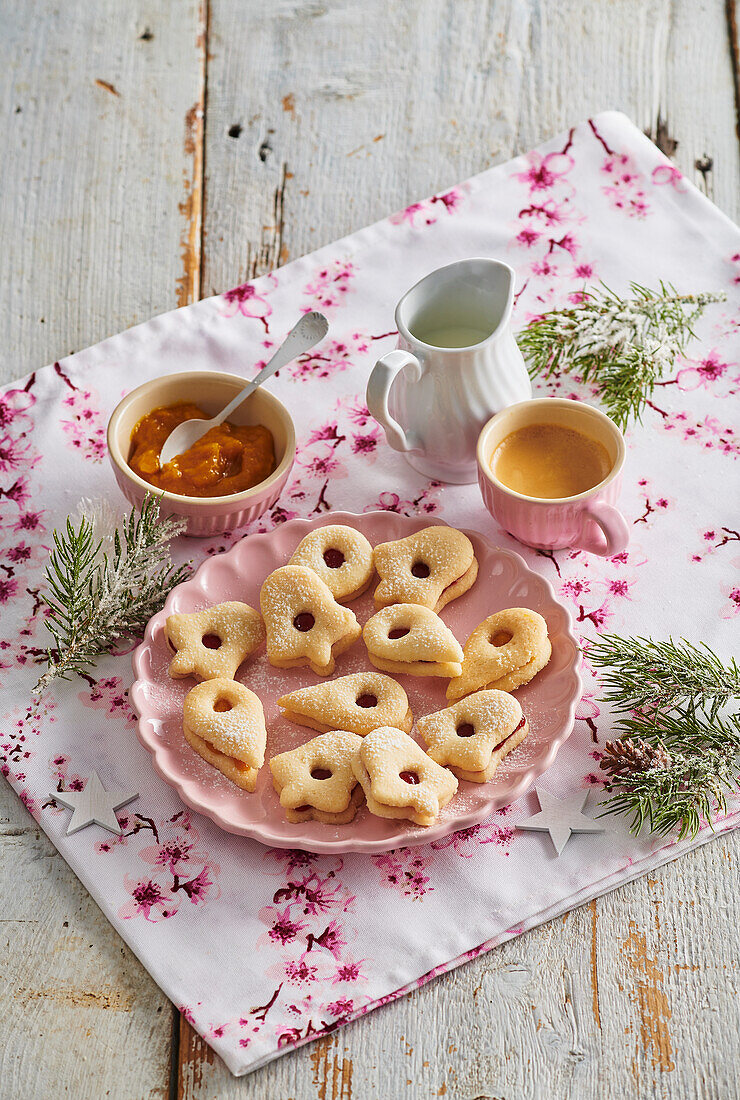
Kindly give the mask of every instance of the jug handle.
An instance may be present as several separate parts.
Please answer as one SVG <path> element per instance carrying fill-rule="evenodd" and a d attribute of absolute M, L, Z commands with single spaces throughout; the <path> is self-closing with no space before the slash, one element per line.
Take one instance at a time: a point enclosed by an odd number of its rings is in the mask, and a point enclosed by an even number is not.
<path fill-rule="evenodd" d="M 400 371 L 405 367 L 410 367 L 409 375 L 410 381 L 418 381 L 422 373 L 421 365 L 415 355 L 403 350 L 395 350 L 385 354 L 378 359 L 369 377 L 366 392 L 366 401 L 369 412 L 384 428 L 388 444 L 396 451 L 406 452 L 418 448 L 418 443 L 412 433 L 404 431 L 400 424 L 391 416 L 388 407 L 388 399 L 392 385 Z"/>

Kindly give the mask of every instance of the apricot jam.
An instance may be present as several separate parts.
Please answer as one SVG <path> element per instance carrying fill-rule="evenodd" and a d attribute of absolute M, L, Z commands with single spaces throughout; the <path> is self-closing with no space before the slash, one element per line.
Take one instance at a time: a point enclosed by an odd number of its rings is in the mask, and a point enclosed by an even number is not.
<path fill-rule="evenodd" d="M 207 414 L 195 404 L 180 403 L 170 406 L 155 408 L 138 422 L 132 434 L 128 464 L 135 473 L 155 487 L 176 494 L 197 497 L 210 497 L 231 495 L 251 488 L 267 478 L 275 468 L 274 440 L 269 430 L 262 425 L 234 425 L 228 421 L 211 429 L 189 449 L 161 468 L 159 461 L 161 448 L 172 430 L 184 421 L 197 418 L 207 418 Z"/>

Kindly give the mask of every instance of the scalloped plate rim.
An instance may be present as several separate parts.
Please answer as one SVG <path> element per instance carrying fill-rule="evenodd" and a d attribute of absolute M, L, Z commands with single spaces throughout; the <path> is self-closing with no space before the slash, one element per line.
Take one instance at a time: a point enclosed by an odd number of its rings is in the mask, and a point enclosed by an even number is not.
<path fill-rule="evenodd" d="M 164 766 L 170 748 L 160 740 L 153 727 L 158 716 L 140 705 L 138 689 L 150 683 L 142 667 L 145 654 L 154 646 L 153 633 L 166 618 L 178 592 L 192 588 L 205 595 L 200 579 L 211 563 L 237 555 L 247 542 L 267 541 L 288 529 L 309 531 L 329 523 L 357 524 L 364 520 L 382 517 L 406 524 L 413 530 L 432 525 L 452 526 L 439 517 L 406 516 L 382 509 L 358 514 L 344 511 L 331 512 L 313 519 L 294 518 L 268 531 L 245 535 L 227 550 L 205 558 L 189 578 L 171 590 L 162 609 L 154 614 L 148 622 L 143 639 L 131 655 L 135 678 L 130 691 L 130 699 L 138 717 L 136 728 L 138 740 L 151 755 L 155 773 L 175 790 L 186 806 L 208 818 L 230 835 L 247 837 L 273 848 L 304 850 L 319 854 L 365 853 L 377 854 L 398 848 L 422 845 L 480 823 L 497 810 L 520 799 L 552 765 L 559 750 L 573 731 L 576 708 L 584 690 L 580 673 L 582 654 L 574 632 L 571 612 L 557 597 L 550 581 L 530 567 L 521 555 L 512 550 L 495 546 L 487 536 L 478 531 L 461 528 L 468 536 L 482 541 L 490 550 L 511 560 L 519 572 L 541 585 L 550 600 L 565 616 L 563 635 L 573 646 L 574 657 L 563 673 L 569 673 L 573 681 L 566 712 L 558 733 L 549 739 L 547 752 L 522 770 L 510 787 L 503 804 L 494 796 L 454 818 L 447 818 L 428 828 L 420 828 L 409 821 L 401 836 L 381 840 L 365 840 L 359 836 L 346 840 L 322 840 L 317 838 L 291 837 L 271 833 L 265 822 L 237 825 L 211 805 L 205 804 L 189 791 L 198 780 L 188 780 Z"/>

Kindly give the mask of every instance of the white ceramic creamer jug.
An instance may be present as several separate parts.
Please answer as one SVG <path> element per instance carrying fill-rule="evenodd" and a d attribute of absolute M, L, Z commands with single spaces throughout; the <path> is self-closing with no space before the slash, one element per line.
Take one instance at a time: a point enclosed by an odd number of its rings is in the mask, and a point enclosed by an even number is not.
<path fill-rule="evenodd" d="M 402 297 L 395 312 L 399 348 L 380 357 L 370 375 L 366 394 L 369 411 L 383 427 L 390 447 L 404 454 L 410 464 L 424 475 L 444 482 L 467 483 L 476 481 L 476 441 L 485 421 L 503 408 L 531 397 L 530 379 L 510 326 L 515 276 L 511 266 L 490 258 L 472 258 L 448 265 L 427 275 Z"/>

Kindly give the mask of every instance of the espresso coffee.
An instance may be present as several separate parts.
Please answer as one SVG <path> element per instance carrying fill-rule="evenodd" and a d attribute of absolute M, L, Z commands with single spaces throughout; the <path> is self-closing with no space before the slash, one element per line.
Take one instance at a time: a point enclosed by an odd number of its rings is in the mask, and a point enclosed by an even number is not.
<path fill-rule="evenodd" d="M 546 499 L 557 499 L 575 496 L 593 488 L 607 477 L 613 465 L 603 444 L 573 428 L 545 422 L 522 427 L 510 433 L 495 450 L 491 464 L 493 475 L 506 487 L 524 496 Z"/>

